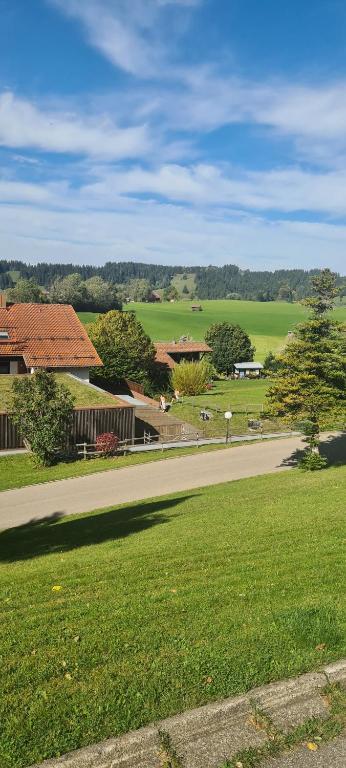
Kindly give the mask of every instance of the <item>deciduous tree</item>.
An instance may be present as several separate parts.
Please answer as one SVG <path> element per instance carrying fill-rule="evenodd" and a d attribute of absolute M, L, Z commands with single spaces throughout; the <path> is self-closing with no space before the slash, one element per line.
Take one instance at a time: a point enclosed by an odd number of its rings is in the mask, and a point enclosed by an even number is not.
<path fill-rule="evenodd" d="M 23 436 L 29 443 L 38 463 L 49 466 L 56 461 L 59 452 L 63 452 L 66 448 L 71 422 L 74 403 L 74 399 L 68 388 L 63 384 L 58 382 L 54 374 L 40 370 L 29 376 L 22 376 L 15 379 L 12 386 L 13 393 L 11 418 L 18 427 Z"/>
<path fill-rule="evenodd" d="M 93 372 L 93 378 L 105 379 L 109 382 L 115 382 L 125 378 L 141 383 L 148 390 L 151 386 L 151 378 L 155 355 L 155 348 L 140 322 L 136 318 L 135 313 L 130 311 L 123 312 L 115 310 L 99 316 L 95 323 L 90 326 L 89 335 L 103 362 L 103 368 L 95 368 Z"/>
<path fill-rule="evenodd" d="M 246 331 L 239 326 L 226 322 L 214 324 L 208 329 L 204 340 L 209 344 L 212 349 L 212 362 L 217 372 L 229 375 L 234 371 L 234 363 L 244 361 L 249 362 L 253 360 L 255 350 Z"/>

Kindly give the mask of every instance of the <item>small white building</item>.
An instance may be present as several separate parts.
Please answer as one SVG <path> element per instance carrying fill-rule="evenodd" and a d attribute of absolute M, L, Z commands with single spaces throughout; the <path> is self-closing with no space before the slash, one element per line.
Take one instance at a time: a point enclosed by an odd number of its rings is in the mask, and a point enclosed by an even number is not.
<path fill-rule="evenodd" d="M 263 366 L 260 362 L 240 362 L 234 364 L 235 374 L 238 378 L 243 378 L 255 376 L 260 377 Z"/>

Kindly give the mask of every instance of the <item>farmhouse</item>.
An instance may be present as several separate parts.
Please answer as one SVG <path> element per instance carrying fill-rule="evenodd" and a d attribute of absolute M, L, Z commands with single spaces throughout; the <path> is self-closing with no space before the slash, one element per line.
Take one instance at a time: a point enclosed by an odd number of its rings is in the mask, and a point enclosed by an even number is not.
<path fill-rule="evenodd" d="M 258 362 L 242 362 L 234 364 L 235 374 L 242 378 L 252 376 L 260 376 L 263 368 L 262 364 Z"/>
<path fill-rule="evenodd" d="M 172 370 L 176 364 L 184 360 L 191 361 L 200 361 L 204 355 L 212 352 L 211 348 L 204 342 L 198 342 L 184 341 L 176 342 L 174 341 L 169 343 L 163 343 L 161 342 L 155 343 L 156 353 L 156 362 L 167 366 Z"/>
<path fill-rule="evenodd" d="M 71 305 L 49 304 L 7 304 L 3 301 L 0 305 L 0 374 L 21 374 L 30 373 L 43 368 L 50 371 L 71 373 L 81 379 L 89 382 L 89 369 L 93 366 L 101 366 L 102 362 Z"/>

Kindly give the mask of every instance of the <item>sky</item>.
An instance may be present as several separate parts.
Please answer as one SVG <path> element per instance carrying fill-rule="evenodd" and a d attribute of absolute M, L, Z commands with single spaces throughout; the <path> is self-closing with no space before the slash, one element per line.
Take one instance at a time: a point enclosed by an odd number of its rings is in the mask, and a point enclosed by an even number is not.
<path fill-rule="evenodd" d="M 109 260 L 186 265 L 238 264 L 241 268 L 260 269 L 329 267 L 346 274 L 346 2 L 340 0 L 67 0 L 0 0 L 0 257 L 35 263 L 41 261 L 101 264 Z"/>

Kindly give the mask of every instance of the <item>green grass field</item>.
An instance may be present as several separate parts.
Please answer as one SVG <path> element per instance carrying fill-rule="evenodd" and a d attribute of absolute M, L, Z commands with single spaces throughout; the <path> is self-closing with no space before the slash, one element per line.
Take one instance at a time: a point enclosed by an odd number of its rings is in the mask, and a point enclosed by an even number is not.
<path fill-rule="evenodd" d="M 278 419 L 263 418 L 263 411 L 266 406 L 266 394 L 271 382 L 267 379 L 260 380 L 214 381 L 212 390 L 206 392 L 201 395 L 190 397 L 183 397 L 182 403 L 173 404 L 170 413 L 202 430 L 205 437 L 223 436 L 226 432 L 226 424 L 224 413 L 229 410 L 234 414 L 230 423 L 230 432 L 237 435 L 249 434 L 248 423 L 249 419 L 261 420 L 262 427 L 264 433 L 287 431 L 289 427 Z M 207 410 L 210 415 L 210 420 L 206 422 L 201 421 L 200 413 L 201 409 Z"/>
<path fill-rule="evenodd" d="M 56 376 L 59 382 L 64 384 L 68 388 L 75 398 L 75 407 L 105 405 L 115 405 L 117 402 L 114 397 L 106 392 L 100 392 L 80 382 L 68 375 L 63 373 L 58 373 Z M 13 380 L 19 377 L 12 375 L 2 375 L 0 378 L 0 411 L 7 411 L 11 406 Z"/>
<path fill-rule="evenodd" d="M 317 668 L 323 663 L 346 654 L 345 631 L 344 495 L 346 466 L 308 474 L 298 470 L 235 482 L 70 518 L 33 524 L 0 533 L 1 652 L 0 759 L 1 768 L 22 768 L 93 742 L 136 728 L 165 716 L 275 680 Z"/>
<path fill-rule="evenodd" d="M 292 304 L 281 302 L 272 302 L 266 303 L 246 301 L 215 300 L 215 301 L 201 301 L 203 312 L 191 312 L 191 303 L 184 301 L 172 303 L 155 304 L 135 303 L 128 305 L 128 309 L 135 310 L 138 318 L 151 338 L 156 341 L 177 339 L 183 335 L 189 335 L 196 340 L 202 340 L 207 330 L 212 323 L 226 321 L 240 324 L 249 334 L 256 348 L 255 358 L 262 362 L 268 351 L 277 351 L 284 344 L 287 333 L 296 323 L 302 321 L 306 314 L 306 310 L 299 304 Z M 98 315 L 91 313 L 78 313 L 84 323 L 93 322 Z M 346 322 L 346 307 L 339 307 L 335 312 L 335 317 Z"/>

